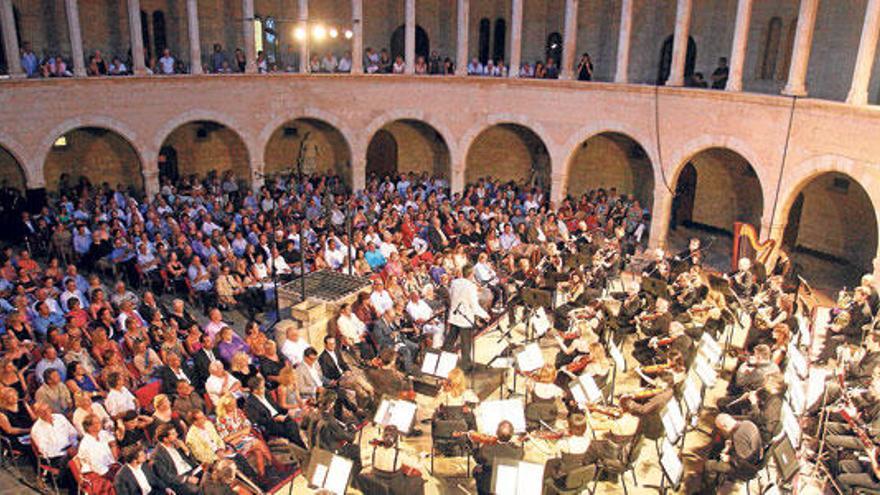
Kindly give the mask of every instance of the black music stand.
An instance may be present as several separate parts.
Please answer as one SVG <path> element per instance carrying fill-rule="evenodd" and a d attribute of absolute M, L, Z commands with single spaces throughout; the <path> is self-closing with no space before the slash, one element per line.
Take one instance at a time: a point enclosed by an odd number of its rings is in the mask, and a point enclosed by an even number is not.
<path fill-rule="evenodd" d="M 547 290 L 530 288 L 522 288 L 522 297 L 524 305 L 528 308 L 525 318 L 526 324 L 526 342 L 530 342 L 540 339 L 539 335 L 536 339 L 532 332 L 532 327 L 531 322 L 538 308 L 544 308 L 545 312 L 553 312 L 553 293 Z"/>
<path fill-rule="evenodd" d="M 652 295 L 656 298 L 662 298 L 666 299 L 669 297 L 668 288 L 668 283 L 663 279 L 651 277 L 642 278 L 640 290 L 646 292 Z"/>

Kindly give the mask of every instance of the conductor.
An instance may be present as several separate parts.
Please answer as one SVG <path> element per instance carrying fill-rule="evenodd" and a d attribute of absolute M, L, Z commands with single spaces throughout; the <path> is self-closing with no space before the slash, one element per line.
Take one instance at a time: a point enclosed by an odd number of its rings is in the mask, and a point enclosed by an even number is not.
<path fill-rule="evenodd" d="M 444 342 L 444 350 L 452 352 L 455 347 L 460 335 L 461 339 L 461 369 L 468 371 L 473 367 L 473 350 L 474 328 L 476 317 L 488 319 L 488 315 L 479 304 L 478 295 L 478 288 L 474 280 L 473 266 L 469 264 L 463 267 L 461 277 L 452 281 L 450 285 L 450 301 L 448 321 L 449 325 Z"/>

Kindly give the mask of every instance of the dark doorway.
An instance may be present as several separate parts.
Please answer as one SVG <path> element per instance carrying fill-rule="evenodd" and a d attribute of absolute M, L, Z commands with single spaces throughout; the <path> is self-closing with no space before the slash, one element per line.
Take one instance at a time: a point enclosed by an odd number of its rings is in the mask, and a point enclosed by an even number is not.
<path fill-rule="evenodd" d="M 493 47 L 493 59 L 497 61 L 505 58 L 506 44 L 506 21 L 500 18 L 495 21 Z"/>
<path fill-rule="evenodd" d="M 145 60 L 147 65 L 149 66 L 152 55 L 149 30 L 149 16 L 143 9 L 140 13 L 141 21 L 142 40 L 145 53 Z M 133 62 L 129 67 L 133 69 Z M 134 56 L 132 53 L 132 61 L 134 60 Z"/>
<path fill-rule="evenodd" d="M 692 222 L 697 182 L 697 172 L 692 163 L 688 163 L 682 170 L 678 179 L 672 207 L 672 216 L 670 226 L 673 228 L 683 224 L 687 226 Z"/>
<path fill-rule="evenodd" d="M 152 16 L 153 22 L 153 35 L 155 47 L 155 52 L 157 57 L 161 57 L 164 50 L 167 46 L 167 33 L 164 12 L 160 11 L 155 11 Z"/>
<path fill-rule="evenodd" d="M 367 154 L 366 173 L 368 177 L 375 175 L 382 178 L 388 175 L 396 174 L 398 169 L 397 159 L 398 155 L 398 146 L 396 140 L 392 134 L 385 130 L 379 130 L 373 137 L 367 149 Z"/>
<path fill-rule="evenodd" d="M 392 34 L 390 45 L 391 57 L 393 61 L 398 55 L 405 58 L 405 26 L 401 25 Z M 416 46 L 416 56 L 423 56 L 427 61 L 430 51 L 430 43 L 429 38 L 426 32 L 422 27 L 417 25 L 415 30 Z"/>
<path fill-rule="evenodd" d="M 559 67 L 561 63 L 562 47 L 563 38 L 559 32 L 553 32 L 548 36 L 546 44 L 546 57 L 548 61 L 551 57 L 554 61 L 556 66 Z"/>
<path fill-rule="evenodd" d="M 485 65 L 488 61 L 490 49 L 491 25 L 491 21 L 487 18 L 482 18 L 479 23 L 478 55 L 480 63 Z"/>
<path fill-rule="evenodd" d="M 165 178 L 169 179 L 173 182 L 177 181 L 179 177 L 178 162 L 177 152 L 175 148 L 170 146 L 166 146 L 160 149 L 158 166 L 159 170 L 160 182 Z"/>
<path fill-rule="evenodd" d="M 670 76 L 671 67 L 674 35 L 670 35 L 666 39 L 663 44 L 661 51 L 660 62 L 658 72 L 657 85 L 664 85 Z M 686 56 L 684 76 L 686 80 L 692 76 L 694 72 L 697 48 L 694 38 L 689 36 Z"/>
<path fill-rule="evenodd" d="M 799 193 L 791 207 L 788 220 L 783 235 L 782 246 L 790 252 L 792 252 L 796 246 L 803 208 L 805 198 L 803 192 Z"/>

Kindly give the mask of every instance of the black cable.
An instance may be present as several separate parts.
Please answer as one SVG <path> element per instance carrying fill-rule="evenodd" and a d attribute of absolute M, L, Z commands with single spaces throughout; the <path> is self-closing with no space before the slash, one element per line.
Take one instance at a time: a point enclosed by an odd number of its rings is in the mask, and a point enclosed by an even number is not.
<path fill-rule="evenodd" d="M 675 191 L 670 187 L 665 174 L 665 170 L 663 166 L 660 129 L 659 104 L 659 86 L 654 86 L 654 125 L 657 154 L 657 162 L 656 166 L 659 167 L 663 184 L 672 196 L 675 197 Z"/>
<path fill-rule="evenodd" d="M 770 225 L 771 230 L 774 223 L 781 188 L 781 184 L 783 177 L 788 154 L 793 127 L 793 120 L 796 103 L 798 98 L 796 95 L 791 97 L 791 101 L 789 118 L 781 162 L 771 214 Z"/>

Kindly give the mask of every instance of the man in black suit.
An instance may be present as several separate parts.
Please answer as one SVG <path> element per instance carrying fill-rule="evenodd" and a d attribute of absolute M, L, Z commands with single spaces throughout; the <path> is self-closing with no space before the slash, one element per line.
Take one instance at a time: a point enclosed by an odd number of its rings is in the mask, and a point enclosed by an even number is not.
<path fill-rule="evenodd" d="M 523 448 L 512 441 L 514 428 L 511 422 L 504 420 L 499 423 L 496 432 L 497 442 L 493 444 L 485 444 L 477 450 L 474 457 L 477 464 L 474 470 L 474 477 L 476 481 L 477 490 L 479 495 L 486 495 L 491 493 L 491 483 L 493 468 L 497 459 L 501 458 L 508 459 L 522 459 L 524 455 Z"/>
<path fill-rule="evenodd" d="M 401 359 L 404 372 L 411 373 L 414 369 L 414 365 L 419 349 L 417 344 L 403 337 L 400 328 L 395 310 L 391 308 L 381 315 L 379 319 L 374 322 L 372 333 L 373 338 L 376 344 L 379 349 L 390 348 L 396 349 Z"/>
<path fill-rule="evenodd" d="M 199 478 L 192 472 L 199 464 L 190 457 L 188 449 L 179 438 L 174 425 L 169 423 L 158 427 L 156 436 L 159 443 L 153 455 L 153 470 L 163 488 L 169 488 L 179 495 L 195 495 L 199 493 Z"/>
<path fill-rule="evenodd" d="M 212 337 L 206 333 L 200 337 L 200 341 L 202 348 L 196 352 L 193 358 L 194 362 L 193 374 L 194 384 L 195 388 L 203 393 L 206 380 L 210 377 L 209 367 L 211 363 L 219 359 L 213 351 L 214 343 Z"/>
<path fill-rule="evenodd" d="M 114 484 L 116 495 L 171 495 L 175 493 L 171 488 L 161 489 L 162 483 L 155 475 L 151 467 L 147 462 L 147 457 L 142 445 L 136 444 L 123 450 L 121 459 L 124 464 L 115 475 Z"/>
<path fill-rule="evenodd" d="M 438 217 L 435 217 L 432 221 L 432 225 L 427 230 L 427 239 L 431 247 L 433 252 L 443 252 L 449 245 L 449 240 L 442 230 L 442 226 Z"/>
<path fill-rule="evenodd" d="M 245 402 L 244 410 L 249 420 L 260 427 L 269 437 L 280 437 L 285 438 L 300 447 L 306 448 L 301 436 L 300 430 L 296 422 L 284 413 L 282 409 L 271 401 L 265 394 L 265 381 L 260 375 L 250 379 L 248 383 L 251 391 Z"/>
<path fill-rule="evenodd" d="M 193 382 L 193 374 L 187 367 L 183 366 L 179 355 L 171 353 L 166 357 L 167 364 L 159 369 L 159 377 L 162 383 L 162 393 L 173 397 L 176 393 L 178 381 L 184 380 L 192 384 Z"/>
<path fill-rule="evenodd" d="M 329 383 L 328 388 L 337 388 L 343 392 L 354 393 L 362 404 L 371 402 L 373 394 L 373 386 L 359 374 L 350 368 L 343 358 L 338 348 L 336 339 L 330 334 L 324 337 L 324 349 L 318 359 L 322 374 Z"/>

